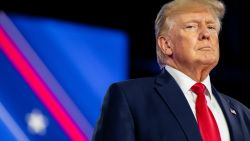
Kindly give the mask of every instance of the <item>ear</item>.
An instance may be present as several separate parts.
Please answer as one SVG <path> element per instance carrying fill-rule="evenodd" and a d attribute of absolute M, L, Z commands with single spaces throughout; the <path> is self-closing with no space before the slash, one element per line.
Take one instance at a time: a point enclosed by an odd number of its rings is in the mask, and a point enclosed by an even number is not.
<path fill-rule="evenodd" d="M 173 52 L 173 46 L 171 41 L 169 37 L 167 36 L 159 36 L 157 39 L 157 41 L 158 45 L 162 52 L 166 55 L 171 56 Z"/>

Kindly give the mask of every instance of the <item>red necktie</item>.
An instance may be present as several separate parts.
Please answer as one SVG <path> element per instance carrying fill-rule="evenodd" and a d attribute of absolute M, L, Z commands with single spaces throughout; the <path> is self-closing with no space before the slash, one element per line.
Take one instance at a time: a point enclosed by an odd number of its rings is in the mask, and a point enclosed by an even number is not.
<path fill-rule="evenodd" d="M 201 83 L 197 83 L 191 87 L 191 90 L 195 93 L 197 94 L 196 105 L 196 115 L 200 132 L 202 136 L 203 141 L 221 141 L 219 130 L 214 117 L 212 113 L 208 107 L 207 104 L 204 92 L 205 92 L 205 86 Z"/>

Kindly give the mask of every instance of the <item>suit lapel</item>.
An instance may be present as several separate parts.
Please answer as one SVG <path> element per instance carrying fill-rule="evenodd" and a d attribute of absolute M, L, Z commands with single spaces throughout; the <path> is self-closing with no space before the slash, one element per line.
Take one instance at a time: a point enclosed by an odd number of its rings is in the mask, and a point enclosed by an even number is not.
<path fill-rule="evenodd" d="M 223 112 L 227 122 L 230 134 L 231 141 L 239 141 L 244 140 L 243 135 L 241 131 L 241 129 L 238 117 L 239 116 L 236 109 L 231 103 L 229 99 L 225 99 L 222 95 L 223 94 L 219 94 L 219 92 L 214 88 L 212 88 L 213 93 L 219 104 Z"/>
<path fill-rule="evenodd" d="M 194 116 L 190 107 L 183 93 L 176 82 L 175 81 L 169 73 L 164 69 L 160 75 L 156 77 L 156 83 L 155 87 L 158 93 L 162 98 L 163 100 L 172 112 L 176 119 L 180 124 L 186 136 L 189 141 L 202 141 L 198 126 Z"/>

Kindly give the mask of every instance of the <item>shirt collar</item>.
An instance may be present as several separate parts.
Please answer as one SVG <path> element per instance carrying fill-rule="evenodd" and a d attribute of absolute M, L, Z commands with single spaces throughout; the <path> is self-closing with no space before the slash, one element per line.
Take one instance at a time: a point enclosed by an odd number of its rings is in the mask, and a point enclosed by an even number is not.
<path fill-rule="evenodd" d="M 176 81 L 179 86 L 184 94 L 186 94 L 195 83 L 197 83 L 197 82 L 193 80 L 188 76 L 182 72 L 174 68 L 167 65 L 166 64 L 165 68 L 171 75 Z M 210 76 L 208 75 L 205 80 L 200 83 L 203 83 L 205 85 L 208 92 L 209 93 L 205 93 L 208 94 L 210 98 L 211 97 L 210 94 L 212 94 L 211 87 Z"/>

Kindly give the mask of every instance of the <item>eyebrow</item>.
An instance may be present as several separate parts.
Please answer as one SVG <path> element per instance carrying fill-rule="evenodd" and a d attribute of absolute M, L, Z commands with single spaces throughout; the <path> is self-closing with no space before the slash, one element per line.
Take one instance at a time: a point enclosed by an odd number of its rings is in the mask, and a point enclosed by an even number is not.
<path fill-rule="evenodd" d="M 182 23 L 200 23 L 201 21 L 196 19 L 193 19 L 185 21 Z M 205 22 L 208 24 L 216 24 L 216 20 L 210 20 L 210 19 Z"/>

